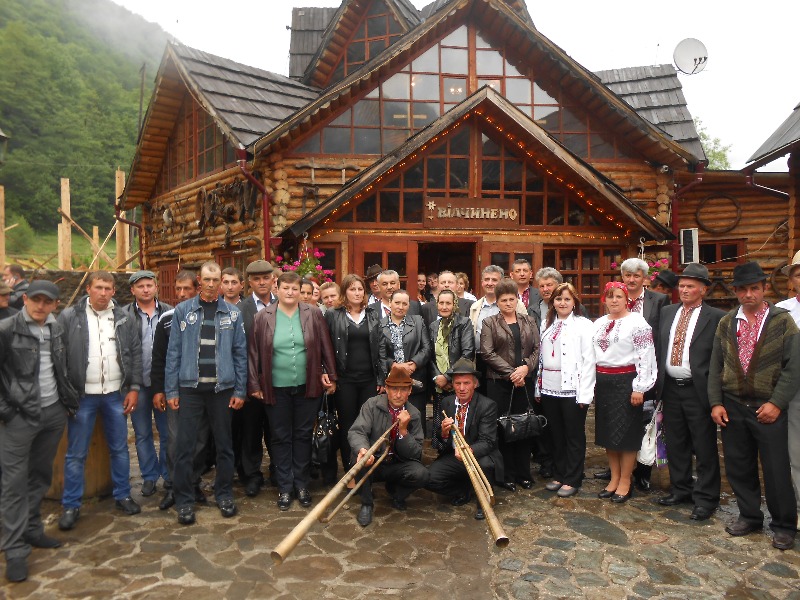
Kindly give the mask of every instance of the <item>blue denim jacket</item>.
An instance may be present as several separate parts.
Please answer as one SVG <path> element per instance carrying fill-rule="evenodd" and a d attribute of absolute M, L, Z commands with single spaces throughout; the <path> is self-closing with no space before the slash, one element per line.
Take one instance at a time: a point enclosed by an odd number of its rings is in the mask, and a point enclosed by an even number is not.
<path fill-rule="evenodd" d="M 179 387 L 197 388 L 198 383 L 200 338 L 203 313 L 198 296 L 180 303 L 174 310 L 166 358 L 165 393 L 167 399 L 179 397 Z M 226 302 L 220 296 L 215 318 L 216 340 L 216 363 L 217 377 L 216 392 L 233 387 L 233 397 L 245 398 L 247 379 L 247 352 L 246 339 L 241 311 Z"/>

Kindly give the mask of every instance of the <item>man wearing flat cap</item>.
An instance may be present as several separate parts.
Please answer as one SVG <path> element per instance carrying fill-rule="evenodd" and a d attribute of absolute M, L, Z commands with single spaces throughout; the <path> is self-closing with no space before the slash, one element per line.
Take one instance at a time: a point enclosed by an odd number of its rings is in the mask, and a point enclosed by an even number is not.
<path fill-rule="evenodd" d="M 264 405 L 259 401 L 248 397 L 242 410 L 234 412 L 232 416 L 232 433 L 235 463 L 239 480 L 245 487 L 246 496 L 253 497 L 258 495 L 264 482 L 264 477 L 261 471 L 264 449 L 262 439 L 266 440 L 267 450 L 271 458 L 271 439 Z M 276 299 L 272 294 L 273 281 L 276 274 L 273 265 L 267 260 L 259 259 L 248 264 L 246 271 L 251 292 L 239 305 L 243 315 L 244 328 L 249 343 L 255 315 L 268 305 L 274 303 Z M 270 464 L 270 478 L 274 480 L 274 466 Z"/>
<path fill-rule="evenodd" d="M 384 270 L 380 265 L 375 264 L 368 267 L 364 276 L 364 281 L 369 288 L 368 305 L 370 305 L 376 302 L 380 302 L 381 296 L 381 292 L 380 285 L 377 278 Z"/>
<path fill-rule="evenodd" d="M 53 462 L 69 415 L 74 415 L 78 407 L 78 393 L 67 380 L 64 332 L 52 314 L 58 304 L 59 290 L 53 282 L 38 280 L 31 283 L 23 296 L 23 310 L 0 324 L 0 457 L 3 493 L 0 502 L 2 529 L 0 541 L 6 560 L 6 577 L 9 582 L 20 582 L 27 578 L 27 560 L 32 548 L 58 548 L 62 542 L 45 534 L 40 512 L 41 502 L 51 483 Z"/>
<path fill-rule="evenodd" d="M 139 391 L 139 398 L 136 408 L 131 414 L 131 421 L 134 430 L 137 454 L 140 470 L 143 480 L 141 494 L 146 497 L 155 494 L 157 481 L 162 478 L 165 490 L 171 488 L 172 484 L 167 467 L 168 428 L 166 413 L 159 411 L 154 411 L 152 401 L 151 375 L 153 343 L 156 327 L 161 316 L 174 307 L 158 300 L 158 285 L 156 275 L 150 270 L 141 270 L 132 274 L 129 279 L 130 290 L 134 299 L 125 309 L 133 321 L 137 323 L 141 345 L 142 363 L 142 385 Z M 153 433 L 153 419 L 159 434 L 159 451 L 156 452 Z"/>
<path fill-rule="evenodd" d="M 787 411 L 788 425 L 788 443 L 793 482 L 798 509 L 800 513 L 800 385 L 797 385 L 798 391 L 790 403 Z M 782 273 L 789 278 L 790 291 L 793 291 L 795 295 L 775 305 L 789 311 L 796 324 L 800 329 L 800 250 L 794 256 L 790 264 L 781 269 Z"/>
<path fill-rule="evenodd" d="M 732 285 L 740 305 L 722 318 L 716 331 L 709 372 L 709 399 L 714 422 L 722 428 L 722 440 L 727 478 L 736 497 L 740 515 L 737 521 L 725 529 L 732 536 L 742 536 L 762 529 L 764 515 L 761 510 L 761 488 L 759 480 L 759 457 L 763 468 L 765 497 L 771 518 L 770 527 L 774 532 L 772 546 L 783 551 L 793 547 L 797 528 L 797 508 L 791 477 L 788 447 L 788 420 L 786 411 L 797 389 L 800 369 L 800 333 L 790 313 L 769 303 L 764 300 L 767 276 L 756 262 L 747 262 L 734 268 Z"/>
<path fill-rule="evenodd" d="M 392 506 L 398 510 L 406 511 L 406 499 L 414 490 L 426 487 L 429 477 L 428 471 L 421 462 L 424 435 L 420 413 L 408 400 L 412 390 L 412 379 L 404 369 L 395 365 L 384 381 L 386 393 L 368 399 L 361 408 L 359 415 L 348 433 L 348 439 L 354 464 L 363 458 L 368 451 L 393 423 L 398 423 L 389 436 L 388 455 L 359 490 L 362 505 L 356 520 L 365 528 L 371 523 L 373 514 L 373 495 L 371 486 L 372 480 L 384 480 L 392 499 Z M 372 455 L 356 477 L 362 477 L 379 456 Z"/>
<path fill-rule="evenodd" d="M 497 406 L 495 402 L 477 391 L 479 374 L 472 361 L 461 357 L 445 374 L 451 379 L 454 394 L 442 399 L 442 408 L 447 415 L 442 422 L 440 430 L 435 432 L 441 443 L 442 449 L 438 457 L 429 467 L 430 478 L 427 489 L 449 497 L 453 505 L 459 506 L 469 502 L 471 494 L 471 483 L 462 457 L 454 444 L 451 427 L 454 423 L 464 437 L 479 465 L 489 481 L 503 480 L 503 463 L 497 440 Z M 485 518 L 479 503 L 475 519 Z"/>
<path fill-rule="evenodd" d="M 12 289 L 4 281 L 0 281 L 0 320 L 10 317 L 18 313 L 18 309 L 9 306 Z"/>
<path fill-rule="evenodd" d="M 680 303 L 665 306 L 661 309 L 658 353 L 658 377 L 656 385 L 658 397 L 662 399 L 671 488 L 670 495 L 660 498 L 658 504 L 672 506 L 684 503 L 694 503 L 690 519 L 700 521 L 708 519 L 720 503 L 720 471 L 717 447 L 717 428 L 711 417 L 707 391 L 709 367 L 716 329 L 725 312 L 706 304 L 703 300 L 710 285 L 707 268 L 697 263 L 687 265 L 678 279 Z M 696 454 L 697 480 L 692 480 L 692 451 Z"/>

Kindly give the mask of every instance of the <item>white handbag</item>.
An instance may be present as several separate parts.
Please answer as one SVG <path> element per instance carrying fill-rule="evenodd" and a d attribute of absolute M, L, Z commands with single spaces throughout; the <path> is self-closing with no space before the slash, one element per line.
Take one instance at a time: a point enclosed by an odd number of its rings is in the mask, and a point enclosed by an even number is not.
<path fill-rule="evenodd" d="M 660 400 L 654 411 L 651 419 L 645 429 L 645 433 L 643 438 L 641 447 L 637 455 L 637 461 L 642 464 L 647 465 L 652 465 L 655 463 L 657 454 L 657 436 L 658 432 L 657 421 L 657 417 L 662 409 Z"/>

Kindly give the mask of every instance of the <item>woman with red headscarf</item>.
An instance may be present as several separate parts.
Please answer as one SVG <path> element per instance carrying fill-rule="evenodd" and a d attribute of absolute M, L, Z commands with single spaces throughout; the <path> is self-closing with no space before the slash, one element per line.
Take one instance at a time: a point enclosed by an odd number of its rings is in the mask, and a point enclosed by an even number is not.
<path fill-rule="evenodd" d="M 608 314 L 595 321 L 593 340 L 596 362 L 596 376 L 595 399 L 596 404 L 595 443 L 606 448 L 611 474 L 611 478 L 606 488 L 597 495 L 601 498 L 609 498 L 616 503 L 625 503 L 632 495 L 631 476 L 636 463 L 637 453 L 641 446 L 643 435 L 642 425 L 643 395 L 655 384 L 657 372 L 652 330 L 641 314 L 628 311 L 628 290 L 623 282 L 609 282 L 604 288 L 604 298 Z"/>

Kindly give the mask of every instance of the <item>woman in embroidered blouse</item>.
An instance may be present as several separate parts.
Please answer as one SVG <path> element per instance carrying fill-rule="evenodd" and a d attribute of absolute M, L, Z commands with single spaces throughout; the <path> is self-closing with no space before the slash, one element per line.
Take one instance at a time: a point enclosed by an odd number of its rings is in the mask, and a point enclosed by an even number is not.
<path fill-rule="evenodd" d="M 636 463 L 636 457 L 643 439 L 642 416 L 643 394 L 655 385 L 657 370 L 652 330 L 641 314 L 628 311 L 628 288 L 621 282 L 610 282 L 604 287 L 605 301 L 608 314 L 595 322 L 593 340 L 596 364 L 596 444 L 606 448 L 611 474 L 611 478 L 606 488 L 597 495 L 601 498 L 609 498 L 616 503 L 625 503 L 632 495 L 631 476 Z"/>
<path fill-rule="evenodd" d="M 582 306 L 577 292 L 571 283 L 562 283 L 557 286 L 551 295 L 545 329 L 541 337 L 541 347 L 539 367 L 539 388 L 543 413 L 547 420 L 552 440 L 554 463 L 553 468 L 554 480 L 544 486 L 550 491 L 556 491 L 559 497 L 568 497 L 577 494 L 582 482 L 586 449 L 585 421 L 588 407 L 594 398 L 595 376 L 595 361 L 592 337 L 595 327 L 590 320 L 581 316 Z"/>
<path fill-rule="evenodd" d="M 524 413 L 535 391 L 533 379 L 538 369 L 539 355 L 539 334 L 538 325 L 534 317 L 516 312 L 518 300 L 516 282 L 506 279 L 497 284 L 495 291 L 499 313 L 484 319 L 480 337 L 481 352 L 487 367 L 487 395 L 497 403 L 499 416 L 505 415 L 510 410 L 514 414 Z M 525 439 L 514 442 L 505 442 L 501 433 L 498 445 L 503 456 L 505 479 L 500 485 L 510 491 L 516 491 L 516 483 L 525 489 L 532 487 L 533 481 L 530 466 L 531 450 L 534 439 Z"/>
<path fill-rule="evenodd" d="M 463 358 L 474 360 L 475 345 L 474 330 L 470 319 L 457 313 L 457 295 L 451 290 L 442 290 L 439 294 L 437 300 L 438 318 L 430 324 L 429 328 L 433 349 L 431 364 L 432 380 L 435 386 L 433 397 L 433 433 L 441 431 L 442 413 L 441 403 L 443 398 L 453 394 L 451 381 L 445 374 L 458 359 Z M 443 446 L 439 435 L 431 435 L 432 447 L 437 450 L 442 450 Z"/>

